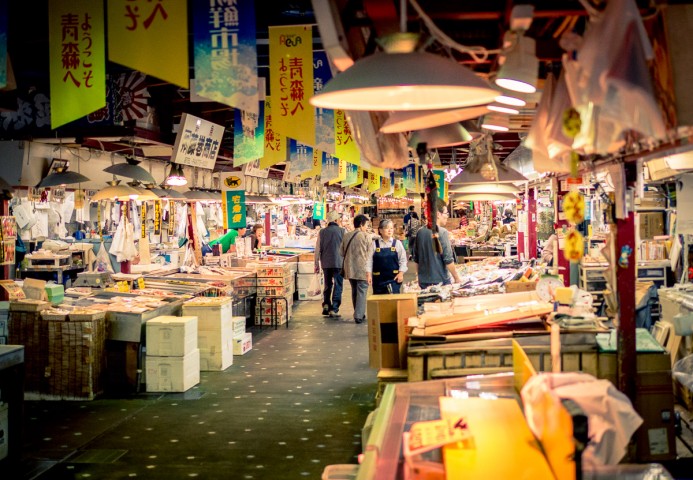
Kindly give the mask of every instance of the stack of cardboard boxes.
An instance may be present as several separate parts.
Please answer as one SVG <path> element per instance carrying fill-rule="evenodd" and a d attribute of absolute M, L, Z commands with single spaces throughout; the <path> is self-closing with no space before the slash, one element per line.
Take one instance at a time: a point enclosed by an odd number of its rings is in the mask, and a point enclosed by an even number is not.
<path fill-rule="evenodd" d="M 233 364 L 233 339 L 234 333 L 233 329 L 232 304 L 231 297 L 197 297 L 183 304 L 182 310 L 184 316 L 197 316 L 197 339 L 200 352 L 200 370 L 205 371 L 217 371 L 224 370 Z"/>
<path fill-rule="evenodd" d="M 257 268 L 257 296 L 255 324 L 260 325 L 285 324 L 291 315 L 295 282 L 294 281 L 294 271 L 289 263 L 268 262 L 259 264 Z"/>
<path fill-rule="evenodd" d="M 243 355 L 252 349 L 252 333 L 245 330 L 246 324 L 246 318 L 242 316 L 232 318 L 233 342 L 233 355 Z"/>
<path fill-rule="evenodd" d="M 320 271 L 316 274 L 314 270 L 315 266 L 314 262 L 298 262 L 298 271 L 296 284 L 298 295 L 298 300 L 321 300 L 321 293 L 324 287 L 324 281 L 322 271 Z M 316 276 L 317 274 L 319 288 L 319 292 L 314 291 L 310 291 L 311 284 Z"/>
<path fill-rule="evenodd" d="M 148 392 L 184 392 L 200 382 L 200 352 L 198 348 L 198 318 L 194 316 L 161 316 L 150 320 L 146 324 L 146 331 L 147 353 L 145 360 L 146 372 L 146 388 Z"/>

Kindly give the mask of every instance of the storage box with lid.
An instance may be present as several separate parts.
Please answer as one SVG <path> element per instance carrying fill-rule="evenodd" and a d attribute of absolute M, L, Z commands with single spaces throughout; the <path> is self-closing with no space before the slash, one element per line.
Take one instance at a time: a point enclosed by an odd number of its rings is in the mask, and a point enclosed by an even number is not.
<path fill-rule="evenodd" d="M 224 323 L 223 327 L 217 330 L 198 330 L 198 347 L 200 351 L 200 370 L 205 371 L 219 371 L 224 370 L 233 364 L 233 330 L 229 318 Z"/>
<path fill-rule="evenodd" d="M 232 300 L 228 297 L 198 297 L 188 301 L 183 304 L 182 311 L 184 316 L 196 316 L 198 319 L 198 330 L 219 330 L 221 327 L 221 321 L 225 318 L 230 320 L 232 316 Z"/>
<path fill-rule="evenodd" d="M 184 392 L 198 384 L 200 380 L 200 353 L 196 348 L 183 357 L 147 356 L 145 361 L 146 375 L 146 390 L 149 392 Z"/>
<path fill-rule="evenodd" d="M 232 318 L 232 326 L 233 336 L 235 337 L 241 334 L 245 333 L 246 323 L 246 318 L 243 316 L 236 316 Z"/>
<path fill-rule="evenodd" d="M 252 332 L 246 332 L 233 337 L 233 355 L 243 355 L 252 349 Z"/>
<path fill-rule="evenodd" d="M 156 356 L 184 356 L 193 350 L 198 349 L 198 332 L 197 317 L 193 316 L 184 316 L 180 317 L 172 316 L 160 316 L 146 321 L 146 341 L 147 355 Z"/>
<path fill-rule="evenodd" d="M 54 305 L 58 305 L 63 302 L 64 298 L 64 285 L 60 284 L 49 283 L 45 285 L 45 289 L 47 296 L 48 301 Z"/>

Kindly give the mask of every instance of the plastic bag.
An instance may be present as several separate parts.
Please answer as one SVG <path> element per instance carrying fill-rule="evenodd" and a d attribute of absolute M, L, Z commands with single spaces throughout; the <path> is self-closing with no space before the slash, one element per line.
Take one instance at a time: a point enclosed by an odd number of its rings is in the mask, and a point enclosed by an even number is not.
<path fill-rule="evenodd" d="M 95 267 L 96 272 L 106 272 L 115 273 L 111 263 L 110 257 L 108 253 L 105 248 L 103 241 L 102 241 L 98 252 L 96 256 Z"/>
<path fill-rule="evenodd" d="M 314 297 L 319 296 L 322 292 L 322 288 L 320 282 L 320 275 L 316 273 L 311 280 L 308 287 L 307 292 L 308 297 Z"/>

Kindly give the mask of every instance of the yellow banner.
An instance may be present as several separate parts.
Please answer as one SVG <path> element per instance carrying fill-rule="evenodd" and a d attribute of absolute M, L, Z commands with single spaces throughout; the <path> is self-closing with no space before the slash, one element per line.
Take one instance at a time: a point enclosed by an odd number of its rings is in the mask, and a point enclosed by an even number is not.
<path fill-rule="evenodd" d="M 378 194 L 385 196 L 385 195 L 389 195 L 392 191 L 392 186 L 390 177 L 381 177 L 381 185 L 378 191 Z"/>
<path fill-rule="evenodd" d="M 86 0 L 50 0 L 49 5 L 49 44 L 51 123 L 53 129 L 80 118 L 106 106 L 106 97 L 104 19 L 103 3 Z"/>
<path fill-rule="evenodd" d="M 331 185 L 339 183 L 345 180 L 346 179 L 347 171 L 347 162 L 339 158 L 338 163 L 338 176 L 335 178 L 329 181 L 328 184 Z"/>
<path fill-rule="evenodd" d="M 369 172 L 369 177 L 367 187 L 367 192 L 372 193 L 378 190 L 379 190 L 381 183 L 381 179 L 380 175 L 374 174 L 373 172 Z"/>
<path fill-rule="evenodd" d="M 360 167 L 359 166 L 357 173 L 357 181 L 354 185 L 356 186 L 361 185 L 364 181 L 364 170 Z"/>
<path fill-rule="evenodd" d="M 134 2 L 130 0 L 108 0 L 108 40 L 109 60 L 180 86 L 185 88 L 189 87 L 188 29 L 187 0 L 145 1 Z"/>
<path fill-rule="evenodd" d="M 307 178 L 315 177 L 320 175 L 322 171 L 322 160 L 323 152 L 317 149 L 313 149 L 313 158 L 312 165 L 311 169 L 307 171 L 300 174 L 300 179 L 303 180 Z"/>
<path fill-rule="evenodd" d="M 270 90 L 275 101 L 274 110 L 274 123 L 275 129 L 284 135 L 311 146 L 315 146 L 315 116 L 313 107 L 308 103 L 313 94 L 313 71 L 312 26 L 281 26 L 269 28 L 269 60 Z"/>
<path fill-rule="evenodd" d="M 361 164 L 360 152 L 353 138 L 350 125 L 347 121 L 345 113 L 343 110 L 335 110 L 334 114 L 335 122 L 335 156 L 355 165 L 360 166 Z"/>
<path fill-rule="evenodd" d="M 265 169 L 276 164 L 287 160 L 287 147 L 288 139 L 282 134 L 277 131 L 274 120 L 270 97 L 268 96 L 265 100 L 264 110 L 265 120 L 264 118 L 265 140 L 264 156 L 260 159 L 259 168 Z"/>

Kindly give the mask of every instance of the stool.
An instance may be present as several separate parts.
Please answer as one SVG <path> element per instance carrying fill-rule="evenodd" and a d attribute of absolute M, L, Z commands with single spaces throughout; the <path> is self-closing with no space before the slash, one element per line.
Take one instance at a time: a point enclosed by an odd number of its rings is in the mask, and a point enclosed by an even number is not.
<path fill-rule="evenodd" d="M 278 312 L 277 306 L 279 301 L 283 301 L 285 306 L 286 318 L 286 327 L 288 330 L 290 314 L 289 309 L 289 304 L 288 300 L 284 297 L 280 296 L 265 296 L 260 298 L 260 309 L 262 310 L 263 305 L 266 300 L 270 300 L 271 312 L 270 314 L 271 318 L 271 325 L 274 326 L 275 330 L 277 329 L 280 322 L 281 317 Z"/>

